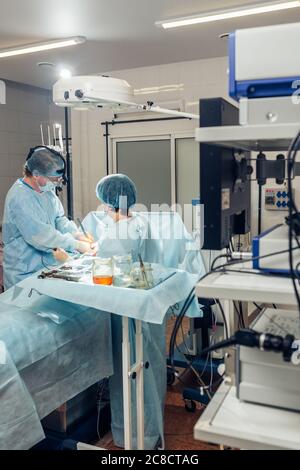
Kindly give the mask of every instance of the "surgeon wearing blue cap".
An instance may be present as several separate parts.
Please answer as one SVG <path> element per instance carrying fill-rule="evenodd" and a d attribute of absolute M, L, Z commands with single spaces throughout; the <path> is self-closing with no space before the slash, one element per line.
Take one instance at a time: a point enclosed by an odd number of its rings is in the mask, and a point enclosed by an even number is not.
<path fill-rule="evenodd" d="M 136 203 L 137 199 L 137 192 L 135 184 L 127 175 L 121 174 L 111 174 L 101 179 L 96 186 L 96 194 L 107 216 L 104 220 L 104 228 L 99 227 L 98 236 L 98 253 L 100 256 L 109 257 L 116 255 L 122 255 L 131 254 L 134 261 L 137 261 L 139 254 L 143 256 L 145 243 L 144 243 L 148 230 L 148 223 L 141 214 L 132 212 L 133 207 Z"/>
<path fill-rule="evenodd" d="M 75 250 L 83 253 L 92 251 L 92 239 L 87 238 L 80 233 L 75 223 L 65 218 L 63 206 L 56 194 L 55 189 L 62 185 L 65 175 L 65 162 L 60 153 L 48 147 L 40 146 L 30 150 L 25 164 L 23 178 L 18 179 L 8 191 L 5 202 L 3 221 L 4 262 L 4 286 L 6 290 L 46 266 L 50 266 L 57 263 L 55 256 L 56 248 L 71 252 Z"/>
<path fill-rule="evenodd" d="M 136 186 L 132 180 L 127 176 L 123 174 L 112 174 L 114 175 L 109 175 L 101 179 L 98 183 L 96 189 L 96 194 L 99 200 L 106 206 L 106 210 L 111 213 L 111 216 L 116 220 L 129 215 L 130 208 L 135 205 L 137 196 Z"/>
<path fill-rule="evenodd" d="M 137 201 L 137 192 L 135 184 L 126 174 L 112 174 L 101 179 L 96 188 L 96 194 L 106 212 L 106 216 L 99 224 L 99 255 L 104 257 L 131 254 L 134 261 L 138 260 L 140 254 L 145 262 L 149 261 L 146 247 L 150 232 L 149 222 L 144 214 L 131 212 Z M 145 449 L 152 449 L 157 445 L 163 445 L 163 413 L 166 390 L 165 347 L 165 329 L 163 325 L 150 324 L 143 322 L 144 352 L 144 360 L 150 364 L 149 368 L 145 369 L 144 378 L 145 442 Z M 113 354 L 114 366 L 114 374 L 109 378 L 111 413 L 111 426 L 114 443 L 120 447 L 124 447 L 124 427 L 122 389 L 122 326 L 121 317 L 113 314 L 111 319 L 112 327 Z M 133 448 L 137 448 L 136 409 L 136 398 L 133 390 L 132 398 Z M 135 340 L 135 326 L 133 320 L 129 319 L 129 333 L 133 345 Z M 132 353 L 132 363 L 136 361 L 134 347 Z"/>

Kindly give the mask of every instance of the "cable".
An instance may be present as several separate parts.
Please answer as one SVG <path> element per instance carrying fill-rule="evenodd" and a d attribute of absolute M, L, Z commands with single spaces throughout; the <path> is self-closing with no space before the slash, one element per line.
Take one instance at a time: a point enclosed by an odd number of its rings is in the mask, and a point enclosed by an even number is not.
<path fill-rule="evenodd" d="M 185 348 L 185 350 L 187 351 L 188 355 L 190 351 L 185 341 L 185 338 L 183 328 L 182 321 L 180 325 L 180 326 L 182 338 L 183 344 Z"/>
<path fill-rule="evenodd" d="M 205 274 L 198 282 L 203 281 L 207 277 L 214 273 L 221 272 L 235 272 L 239 273 L 252 274 L 266 276 L 275 275 L 265 272 L 259 272 L 252 270 L 230 270 L 224 269 L 233 265 L 245 263 L 245 260 L 239 260 L 241 259 L 233 260 L 230 262 L 219 266 L 215 269 L 213 266 L 216 261 L 222 257 L 226 257 L 228 255 L 219 255 L 214 261 L 212 267 L 211 271 Z M 282 254 L 289 253 L 289 249 L 283 250 L 255 257 L 253 257 L 247 260 L 249 262 L 270 257 L 276 256 Z M 292 250 L 298 250 L 298 247 L 293 247 Z"/>
<path fill-rule="evenodd" d="M 211 355 L 207 354 L 206 360 L 200 376 L 202 378 L 206 370 L 208 364 L 209 358 L 209 356 Z M 214 337 L 217 331 L 215 330 L 211 336 L 210 341 L 210 345 L 214 344 L 213 343 Z M 217 320 L 213 312 L 212 313 L 214 317 L 215 322 L 214 327 L 217 325 Z"/>
<path fill-rule="evenodd" d="M 227 339 L 221 341 L 213 345 L 208 347 L 201 351 L 202 352 L 198 355 L 197 356 L 198 358 L 203 356 L 216 350 L 226 348 L 232 346 L 236 344 L 236 339 L 234 336 Z"/>
<path fill-rule="evenodd" d="M 193 365 L 193 362 L 188 359 L 188 357 L 185 357 L 186 360 L 188 364 L 189 370 L 190 368 L 196 377 L 200 385 L 206 393 L 209 399 L 211 399 L 212 398 L 208 390 L 209 387 L 207 386 Z M 180 353 L 184 353 L 182 351 L 181 352 L 179 348 L 176 344 L 176 348 Z M 181 381 L 182 383 L 184 382 L 182 381 Z"/>
<path fill-rule="evenodd" d="M 255 306 L 257 308 L 261 311 L 264 309 L 255 302 L 252 302 Z"/>
<path fill-rule="evenodd" d="M 184 338 L 184 334 L 182 326 L 182 323 L 181 325 L 181 329 L 183 341 L 187 354 L 186 354 L 177 347 L 177 349 L 180 353 L 185 355 L 186 360 L 187 360 L 189 368 L 190 368 L 190 366 L 189 362 L 192 363 L 194 362 L 189 360 L 187 356 L 189 356 L 189 350 L 185 342 Z M 208 354 L 204 365 L 200 374 L 197 371 L 197 378 L 201 379 L 204 374 L 206 370 L 207 365 L 209 360 L 209 356 L 211 356 Z M 213 340 L 216 333 L 215 331 L 211 336 L 210 343 L 211 346 Z M 194 370 L 191 371 L 194 372 Z"/>
<path fill-rule="evenodd" d="M 288 190 L 290 201 L 289 208 L 289 261 L 291 276 L 295 294 L 297 300 L 299 313 L 300 315 L 300 297 L 297 285 L 296 283 L 297 275 L 294 269 L 293 246 L 294 225 L 293 216 L 293 210 L 297 215 L 298 211 L 295 201 L 293 197 L 292 182 L 292 173 L 294 166 L 300 142 L 300 130 L 297 135 L 291 144 L 289 149 L 287 158 L 288 162 Z"/>
<path fill-rule="evenodd" d="M 296 269 L 295 273 L 297 277 L 298 280 L 300 280 L 300 262 L 296 265 Z"/>
<path fill-rule="evenodd" d="M 97 393 L 97 434 L 100 441 L 101 438 L 99 430 L 100 415 L 101 411 L 101 404 L 103 392 L 104 391 L 107 379 L 104 379 L 100 382 L 99 383 Z M 100 397 L 99 395 L 100 393 Z"/>
<path fill-rule="evenodd" d="M 230 273 L 249 274 L 266 277 L 267 276 L 273 276 L 274 274 L 269 273 L 265 272 L 261 272 L 257 271 L 240 269 L 223 269 L 225 268 L 218 270 L 218 269 L 208 274 L 219 273 L 224 273 L 222 274 Z"/>
<path fill-rule="evenodd" d="M 212 252 L 210 249 L 209 254 L 209 270 L 211 270 L 211 262 Z"/>
<path fill-rule="evenodd" d="M 264 255 L 257 256 L 253 257 L 246 261 L 254 261 L 271 257 L 287 253 L 288 253 L 291 251 L 288 249 L 284 250 L 282 250 Z M 219 265 L 217 269 L 219 270 L 228 266 L 231 266 L 237 264 L 241 264 L 245 263 L 245 260 L 237 259 L 238 260 L 233 260 L 230 262 L 220 266 Z M 293 246 L 292 251 L 299 250 L 299 248 L 298 247 L 294 247 Z"/>
<path fill-rule="evenodd" d="M 210 401 L 212 397 L 211 391 L 214 386 L 219 384 L 220 380 L 213 382 L 213 372 L 212 359 L 212 355 L 208 353 L 205 363 L 200 375 L 193 365 L 193 361 L 190 360 L 187 356 L 189 356 L 189 350 L 186 344 L 183 330 L 181 322 L 181 331 L 182 335 L 183 343 L 182 343 L 186 349 L 187 355 L 185 355 L 183 351 L 182 352 L 176 343 L 176 348 L 180 354 L 184 354 L 188 365 L 188 369 L 190 369 L 194 374 L 196 378 L 201 386 L 201 390 L 206 393 Z M 210 381 L 208 386 L 202 379 L 202 377 L 205 372 L 209 359 L 210 357 Z M 214 334 L 211 336 L 210 347 L 213 345 L 213 340 Z M 180 377 L 177 378 L 183 383 L 180 379 Z"/>
<path fill-rule="evenodd" d="M 266 333 L 259 333 L 253 330 L 246 329 L 236 331 L 234 335 L 229 338 L 203 350 L 198 357 L 206 354 L 218 349 L 222 349 L 229 346 L 238 345 L 250 348 L 256 348 L 265 351 L 272 351 L 278 353 L 282 353 L 285 362 L 290 362 L 292 354 L 296 350 L 293 346 L 295 338 L 292 334 L 288 334 L 284 337 Z"/>
<path fill-rule="evenodd" d="M 213 398 L 209 392 L 210 386 L 206 385 L 202 378 L 203 375 L 207 366 L 208 361 L 210 355 L 208 354 L 205 364 L 202 370 L 200 375 L 198 371 L 194 368 L 193 363 L 189 358 L 190 352 L 187 345 L 185 341 L 184 334 L 182 326 L 182 322 L 183 316 L 182 314 L 184 310 L 184 307 L 179 315 L 182 315 L 181 321 L 175 320 L 178 321 L 178 325 L 175 324 L 172 334 L 176 331 L 175 340 L 175 346 L 177 350 L 180 354 L 184 354 L 186 360 L 189 368 L 194 374 L 198 381 L 202 389 L 207 395 L 209 399 Z M 176 342 L 176 339 L 179 327 L 181 327 L 182 338 L 183 340 L 183 345 L 186 350 L 186 354 L 180 349 Z M 170 350 L 170 359 L 171 367 L 174 371 L 174 365 L 172 364 L 171 355 L 173 359 L 174 355 Z M 187 311 L 191 301 L 188 301 L 185 307 Z M 182 382 L 183 382 L 180 377 L 176 377 Z M 171 349 L 171 339 L 170 341 L 170 347 Z M 176 330 L 176 326 L 178 326 L 177 330 Z M 210 381 L 212 383 L 212 377 Z M 193 300 L 193 297 L 190 298 Z M 212 369 L 212 363 L 211 366 Z"/>
<path fill-rule="evenodd" d="M 234 308 L 236 312 L 238 317 L 239 327 L 240 328 L 245 326 L 244 323 L 243 318 L 239 309 L 238 309 L 235 301 L 233 301 Z"/>
<path fill-rule="evenodd" d="M 42 265 L 43 265 L 45 269 L 50 270 L 51 270 L 56 267 L 58 266 L 54 265 L 47 265 L 44 260 L 44 255 L 41 255 L 41 259 Z"/>
<path fill-rule="evenodd" d="M 185 314 L 192 302 L 194 298 L 194 295 L 195 287 L 193 287 L 184 303 L 184 304 L 177 318 L 176 319 L 174 327 L 171 335 L 169 349 L 169 354 L 170 366 L 174 371 L 174 352 L 176 340 L 176 338 L 181 322 Z"/>
<path fill-rule="evenodd" d="M 212 357 L 212 353 L 209 354 L 210 358 L 210 371 L 211 375 L 210 376 L 209 389 L 210 393 L 212 392 L 213 376 L 213 370 Z M 214 342 L 212 340 L 211 342 L 211 346 L 213 346 Z"/>
<path fill-rule="evenodd" d="M 231 258 L 231 254 L 227 254 L 229 253 L 225 254 L 222 254 L 217 256 L 214 260 L 211 266 L 211 271 L 213 271 L 217 268 L 215 268 L 215 264 L 219 259 L 226 258 Z"/>
<path fill-rule="evenodd" d="M 217 299 L 216 301 L 218 305 L 223 319 L 225 332 L 226 339 L 230 338 L 229 337 L 228 327 L 226 317 L 222 306 L 219 300 Z"/>
<path fill-rule="evenodd" d="M 244 319 L 243 312 L 242 302 L 240 300 L 239 302 L 239 307 L 241 322 L 242 328 L 245 328 L 246 327 Z"/>

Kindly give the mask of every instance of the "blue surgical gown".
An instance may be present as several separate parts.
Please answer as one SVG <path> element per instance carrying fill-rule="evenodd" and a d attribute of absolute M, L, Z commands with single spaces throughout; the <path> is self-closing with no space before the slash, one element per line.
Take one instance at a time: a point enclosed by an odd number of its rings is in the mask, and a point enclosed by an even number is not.
<path fill-rule="evenodd" d="M 104 257 L 109 257 L 128 254 L 132 254 L 133 261 L 137 261 L 139 253 L 144 259 L 145 253 L 146 241 L 149 237 L 150 230 L 149 223 L 143 215 L 135 214 L 128 218 L 119 220 L 118 222 L 114 222 L 112 218 L 108 215 L 101 220 L 97 225 L 95 237 L 98 241 L 99 248 L 98 252 L 98 256 Z"/>
<path fill-rule="evenodd" d="M 120 220 L 117 224 L 106 214 L 99 212 L 91 212 L 83 221 L 84 228 L 92 233 L 95 239 L 99 240 L 99 250 L 98 255 L 104 257 L 131 253 L 135 261 L 139 252 L 145 262 L 159 263 L 167 267 L 183 269 L 195 273 L 200 276 L 204 275 L 204 268 L 201 256 L 198 250 L 189 250 L 189 244 L 194 241 L 188 233 L 179 215 L 175 213 L 133 213 L 132 218 Z M 144 362 L 149 362 L 150 367 L 144 370 L 144 399 L 145 421 L 145 449 L 152 449 L 159 443 L 164 447 L 164 405 L 166 393 L 166 363 L 165 342 L 166 318 L 162 325 L 143 322 L 142 326 L 144 343 Z M 114 374 L 109 378 L 112 421 L 111 426 L 114 441 L 117 446 L 124 447 L 124 423 L 122 389 L 122 318 L 114 314 L 112 318 L 112 331 Z M 135 381 L 132 380 L 132 413 L 133 435 L 133 448 L 137 448 Z M 130 318 L 129 325 L 129 332 L 132 345 L 131 352 L 131 364 L 135 363 L 135 322 Z"/>
<path fill-rule="evenodd" d="M 158 442 L 163 443 L 163 414 L 166 389 L 165 346 L 165 325 L 156 325 L 144 322 L 142 326 L 144 341 L 144 361 L 150 363 L 150 367 L 144 370 L 145 429 L 145 449 L 153 449 Z M 138 260 L 139 253 L 146 262 L 146 247 L 150 229 L 149 221 L 142 215 L 136 214 L 129 218 L 121 220 L 116 223 L 107 215 L 97 226 L 95 235 L 99 242 L 99 250 L 98 255 L 104 257 L 110 257 L 114 255 L 120 255 L 131 254 L 134 262 Z M 109 380 L 110 386 L 110 395 L 112 419 L 111 425 L 114 441 L 117 446 L 123 447 L 124 422 L 122 392 L 122 318 L 117 315 L 112 315 L 112 327 L 114 374 Z M 133 428 L 133 447 L 137 448 L 136 414 L 135 383 L 132 380 L 132 406 Z M 129 319 L 129 331 L 131 343 L 135 345 L 135 322 Z M 135 363 L 135 351 L 131 350 L 131 363 Z"/>
<path fill-rule="evenodd" d="M 51 249 L 58 247 L 70 251 L 75 249 L 76 241 L 73 235 L 77 230 L 76 225 L 65 217 L 63 206 L 54 191 L 39 193 L 26 184 L 23 180 L 18 179 L 7 193 L 4 210 L 3 223 L 4 263 L 4 287 L 7 289 L 46 266 L 56 264 Z"/>

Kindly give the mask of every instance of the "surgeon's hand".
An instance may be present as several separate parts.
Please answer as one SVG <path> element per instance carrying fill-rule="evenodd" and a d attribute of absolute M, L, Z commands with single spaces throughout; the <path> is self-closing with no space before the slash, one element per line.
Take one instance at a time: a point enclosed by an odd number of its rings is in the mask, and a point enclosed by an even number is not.
<path fill-rule="evenodd" d="M 53 252 L 54 257 L 59 263 L 63 263 L 71 259 L 67 252 L 65 250 L 58 248 L 56 248 Z"/>
<path fill-rule="evenodd" d="M 75 235 L 75 237 L 77 240 L 89 243 L 93 243 L 95 241 L 93 237 L 90 233 L 87 233 L 87 236 L 84 234 L 80 232 L 77 232 Z"/>
<path fill-rule="evenodd" d="M 83 253 L 88 254 L 92 256 L 95 256 L 97 252 L 98 246 L 98 244 L 96 243 L 90 243 L 83 241 L 78 241 L 76 245 L 76 248 L 80 253 L 85 254 Z"/>
<path fill-rule="evenodd" d="M 98 242 L 95 242 L 91 244 L 91 253 L 89 253 L 93 256 L 96 256 L 98 252 L 99 248 L 99 246 Z"/>

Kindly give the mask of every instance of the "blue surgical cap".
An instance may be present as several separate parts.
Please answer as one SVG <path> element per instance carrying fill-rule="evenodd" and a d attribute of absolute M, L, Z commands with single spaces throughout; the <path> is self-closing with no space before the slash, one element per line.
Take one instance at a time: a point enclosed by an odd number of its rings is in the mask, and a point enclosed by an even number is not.
<path fill-rule="evenodd" d="M 49 148 L 45 147 L 36 147 L 31 153 L 28 158 L 26 162 L 26 167 L 34 176 L 57 177 L 63 177 L 65 170 L 65 164 L 62 156 L 57 152 Z"/>
<path fill-rule="evenodd" d="M 97 185 L 96 190 L 96 194 L 99 200 L 109 206 L 117 210 L 127 210 L 136 203 L 137 192 L 136 191 L 136 187 L 132 180 L 127 176 L 123 174 L 115 174 L 104 177 L 100 180 Z"/>

